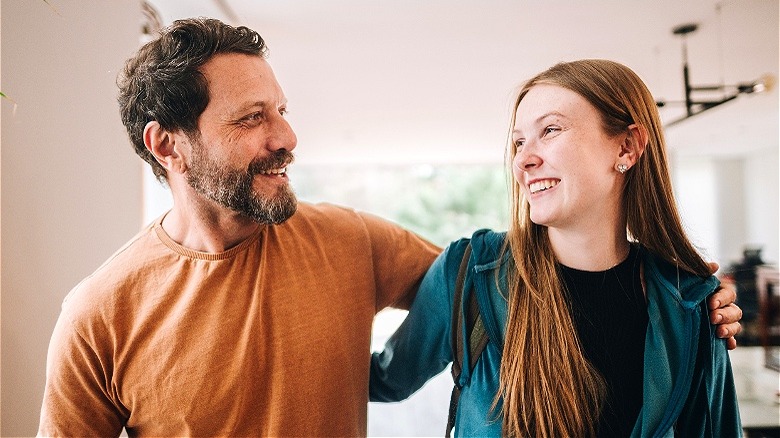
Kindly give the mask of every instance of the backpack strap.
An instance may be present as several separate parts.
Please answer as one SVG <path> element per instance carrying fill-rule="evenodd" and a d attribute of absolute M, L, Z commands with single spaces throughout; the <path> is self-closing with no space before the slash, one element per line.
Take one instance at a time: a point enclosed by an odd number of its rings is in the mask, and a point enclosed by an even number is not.
<path fill-rule="evenodd" d="M 463 322 L 462 301 L 465 294 L 465 281 L 471 250 L 470 242 L 466 247 L 460 266 L 456 280 L 453 303 L 451 330 L 451 338 L 453 349 L 453 360 L 451 370 L 454 384 L 449 407 L 447 427 L 445 437 L 449 437 L 453 429 L 461 390 L 460 377 L 462 373 L 464 360 L 464 346 L 468 341 L 469 360 L 468 369 L 472 370 L 489 340 L 480 314 L 475 292 L 468 294 L 468 305 L 465 310 L 466 326 L 466 332 L 469 340 L 463 340 Z"/>

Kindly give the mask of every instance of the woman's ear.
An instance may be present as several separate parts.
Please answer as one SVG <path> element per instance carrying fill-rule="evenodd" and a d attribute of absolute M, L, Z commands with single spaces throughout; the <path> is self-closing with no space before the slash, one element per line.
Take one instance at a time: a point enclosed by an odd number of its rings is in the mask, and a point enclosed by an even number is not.
<path fill-rule="evenodd" d="M 642 125 L 636 124 L 632 124 L 627 129 L 627 134 L 621 145 L 621 149 L 618 157 L 630 168 L 637 162 L 644 152 L 648 143 L 649 134 L 646 128 Z"/>
<path fill-rule="evenodd" d="M 144 129 L 143 136 L 144 143 L 147 148 L 155 158 L 158 163 L 170 173 L 183 173 L 187 167 L 184 158 L 181 153 L 182 146 L 181 141 L 181 136 L 164 129 L 157 121 L 149 121 Z"/>

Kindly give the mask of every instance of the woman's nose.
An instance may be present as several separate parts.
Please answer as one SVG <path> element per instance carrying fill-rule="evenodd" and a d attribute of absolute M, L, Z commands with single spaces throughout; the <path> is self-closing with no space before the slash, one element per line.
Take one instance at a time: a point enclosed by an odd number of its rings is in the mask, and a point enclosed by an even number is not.
<path fill-rule="evenodd" d="M 535 151 L 534 145 L 529 142 L 524 145 L 521 150 L 517 152 L 514 162 L 515 167 L 519 170 L 524 171 L 530 169 L 534 167 L 538 167 L 541 163 L 541 159 Z"/>

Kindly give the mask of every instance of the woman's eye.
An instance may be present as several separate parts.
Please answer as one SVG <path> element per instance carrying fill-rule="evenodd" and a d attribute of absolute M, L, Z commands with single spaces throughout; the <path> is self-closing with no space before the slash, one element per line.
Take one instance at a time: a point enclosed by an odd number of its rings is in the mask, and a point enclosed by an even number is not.
<path fill-rule="evenodd" d="M 549 126 L 544 129 L 544 133 L 545 135 L 560 131 L 560 128 L 553 126 Z"/>
<path fill-rule="evenodd" d="M 525 139 L 518 139 L 514 141 L 515 148 L 518 150 L 522 148 L 523 147 L 525 143 Z"/>

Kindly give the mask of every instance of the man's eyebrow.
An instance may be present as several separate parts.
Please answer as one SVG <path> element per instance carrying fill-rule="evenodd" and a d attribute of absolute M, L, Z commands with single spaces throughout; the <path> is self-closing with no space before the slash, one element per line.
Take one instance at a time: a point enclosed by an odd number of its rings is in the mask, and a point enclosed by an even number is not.
<path fill-rule="evenodd" d="M 262 101 L 256 101 L 252 102 L 247 102 L 237 107 L 230 112 L 233 117 L 241 117 L 247 112 L 255 108 L 259 108 L 260 110 L 264 110 L 266 106 L 266 102 Z"/>
<path fill-rule="evenodd" d="M 238 118 L 243 117 L 244 113 L 246 113 L 256 108 L 262 111 L 271 105 L 266 101 L 249 101 L 237 107 L 231 111 L 231 115 Z M 283 99 L 280 103 L 280 107 L 285 107 L 288 103 L 287 99 Z"/>

